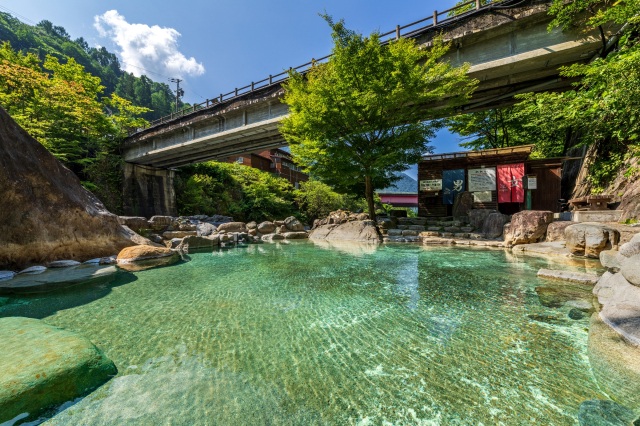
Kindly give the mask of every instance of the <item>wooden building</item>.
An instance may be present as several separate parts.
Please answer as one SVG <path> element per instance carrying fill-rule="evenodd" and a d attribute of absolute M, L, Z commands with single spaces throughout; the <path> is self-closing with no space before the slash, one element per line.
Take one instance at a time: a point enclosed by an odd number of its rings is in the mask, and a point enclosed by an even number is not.
<path fill-rule="evenodd" d="M 419 216 L 430 217 L 451 216 L 456 195 L 464 191 L 472 192 L 474 200 L 473 207 L 477 209 L 494 209 L 506 214 L 512 214 L 525 209 L 559 211 L 560 205 L 558 201 L 561 197 L 561 179 L 562 159 L 529 159 L 533 145 L 526 145 L 513 147 L 475 151 L 430 155 L 424 157 L 418 166 L 418 188 Z"/>
<path fill-rule="evenodd" d="M 300 182 L 304 182 L 309 180 L 308 174 L 302 172 L 300 168 L 294 164 L 292 157 L 290 153 L 281 149 L 271 149 L 265 151 L 250 153 L 245 153 L 233 156 L 228 158 L 228 162 L 233 163 L 237 163 L 269 172 L 286 179 L 297 188 Z"/>

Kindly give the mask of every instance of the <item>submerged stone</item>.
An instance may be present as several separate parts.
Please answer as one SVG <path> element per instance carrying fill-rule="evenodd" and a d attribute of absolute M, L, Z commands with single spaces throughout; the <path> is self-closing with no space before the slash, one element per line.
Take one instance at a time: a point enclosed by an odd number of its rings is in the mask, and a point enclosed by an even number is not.
<path fill-rule="evenodd" d="M 565 323 L 565 321 L 553 315 L 537 314 L 529 314 L 528 317 L 532 320 L 539 322 L 541 322 L 551 324 L 561 324 Z"/>
<path fill-rule="evenodd" d="M 569 312 L 568 315 L 569 318 L 573 320 L 578 320 L 582 319 L 587 315 L 581 310 L 576 308 L 572 308 Z"/>
<path fill-rule="evenodd" d="M 576 272 L 572 271 L 560 270 L 540 269 L 537 274 L 537 276 L 543 278 L 554 279 L 578 283 L 585 284 L 595 284 L 599 281 L 599 276 L 595 274 Z"/>
<path fill-rule="evenodd" d="M 619 334 L 602 321 L 599 314 L 592 314 L 590 323 L 588 341 L 588 356 L 593 374 L 602 390 L 611 398 L 617 402 L 629 407 L 640 407 L 640 392 L 638 392 L 638 383 L 640 383 L 640 348 L 629 343 Z"/>
<path fill-rule="evenodd" d="M 615 426 L 635 424 L 634 420 L 637 417 L 632 410 L 609 400 L 590 400 L 582 403 L 579 408 L 578 417 L 579 424 L 582 426 Z"/>
<path fill-rule="evenodd" d="M 49 263 L 48 266 L 50 268 L 63 268 L 77 266 L 81 264 L 80 262 L 73 260 L 57 260 L 59 261 L 54 261 Z"/>
<path fill-rule="evenodd" d="M 101 385 L 117 372 L 115 365 L 97 348 L 88 340 L 80 335 L 48 325 L 39 320 L 19 317 L 0 318 L 0 340 L 2 347 L 0 354 L 0 364 L 3 370 L 0 376 L 0 423 L 8 421 L 26 413 L 32 417 L 42 410 L 81 396 Z"/>
<path fill-rule="evenodd" d="M 47 268 L 43 266 L 38 265 L 36 266 L 32 266 L 27 268 L 23 270 L 18 273 L 19 275 L 24 274 L 40 274 L 46 271 L 48 269 Z"/>
<path fill-rule="evenodd" d="M 3 281 L 13 279 L 16 274 L 15 272 L 11 271 L 0 271 L 0 281 Z"/>

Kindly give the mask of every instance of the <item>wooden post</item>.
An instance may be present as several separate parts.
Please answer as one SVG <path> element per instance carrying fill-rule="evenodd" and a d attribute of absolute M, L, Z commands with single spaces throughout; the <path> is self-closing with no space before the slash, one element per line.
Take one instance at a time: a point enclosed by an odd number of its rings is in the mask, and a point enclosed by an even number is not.
<path fill-rule="evenodd" d="M 223 100 L 223 94 L 220 94 L 219 98 L 220 100 L 220 104 Z"/>
<path fill-rule="evenodd" d="M 396 28 L 396 36 L 395 34 L 396 40 L 399 40 L 400 36 L 400 25 L 397 25 Z"/>
<path fill-rule="evenodd" d="M 238 88 L 235 88 L 235 95 L 237 98 L 238 94 Z"/>
<path fill-rule="evenodd" d="M 272 75 L 269 75 L 269 85 L 271 85 L 273 81 L 273 79 Z"/>
<path fill-rule="evenodd" d="M 476 10 L 479 10 L 481 6 L 480 4 L 480 0 L 475 0 L 476 6 Z"/>
<path fill-rule="evenodd" d="M 434 26 L 437 25 L 438 21 L 438 14 L 437 10 L 434 10 L 433 15 L 433 24 Z"/>

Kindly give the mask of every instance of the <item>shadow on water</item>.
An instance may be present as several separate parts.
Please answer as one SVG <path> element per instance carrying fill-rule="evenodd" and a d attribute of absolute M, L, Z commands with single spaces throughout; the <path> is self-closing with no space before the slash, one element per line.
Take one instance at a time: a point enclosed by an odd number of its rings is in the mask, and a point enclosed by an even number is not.
<path fill-rule="evenodd" d="M 5 303 L 0 305 L 0 317 L 19 316 L 40 319 L 50 316 L 59 311 L 69 309 L 91 303 L 108 295 L 114 288 L 134 282 L 138 279 L 135 274 L 121 270 L 111 275 L 50 292 L 13 295 L 3 297 Z"/>

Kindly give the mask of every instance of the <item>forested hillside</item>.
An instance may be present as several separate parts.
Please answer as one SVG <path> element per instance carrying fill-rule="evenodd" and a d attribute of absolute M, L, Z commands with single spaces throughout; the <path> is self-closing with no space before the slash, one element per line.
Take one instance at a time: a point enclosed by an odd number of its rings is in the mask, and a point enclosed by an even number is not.
<path fill-rule="evenodd" d="M 175 107 L 175 96 L 168 84 L 155 82 L 146 76 L 137 77 L 122 70 L 121 65 L 116 55 L 110 52 L 104 47 L 97 48 L 89 46 L 87 42 L 81 37 L 75 40 L 71 39 L 64 27 L 57 26 L 46 19 L 34 26 L 27 25 L 9 14 L 0 12 L 0 43 L 9 42 L 12 48 L 23 53 L 32 53 L 44 63 L 47 55 L 57 58 L 61 63 L 65 63 L 68 57 L 73 58 L 78 64 L 83 66 L 85 71 L 99 78 L 104 88 L 104 95 L 109 96 L 113 93 L 135 104 L 149 109 L 142 117 L 148 120 L 152 120 L 170 114 Z"/>

